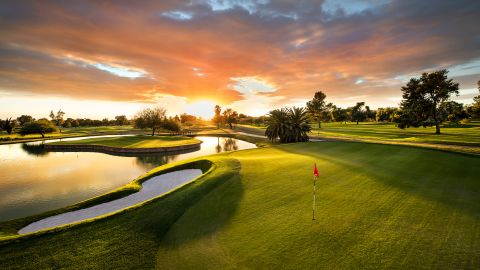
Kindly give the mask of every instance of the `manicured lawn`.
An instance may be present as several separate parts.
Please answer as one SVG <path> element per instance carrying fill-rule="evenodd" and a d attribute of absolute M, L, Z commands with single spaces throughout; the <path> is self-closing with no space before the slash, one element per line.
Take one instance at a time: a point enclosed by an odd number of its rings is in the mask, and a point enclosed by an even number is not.
<path fill-rule="evenodd" d="M 137 135 L 135 136 L 107 137 L 105 138 L 93 138 L 81 140 L 73 141 L 66 141 L 53 143 L 51 144 L 58 145 L 95 145 L 115 147 L 124 148 L 148 148 L 169 147 L 196 144 L 202 141 L 190 137 L 182 136 L 153 136 Z"/>
<path fill-rule="evenodd" d="M 379 140 L 395 142 L 418 143 L 445 144 L 469 146 L 480 146 L 480 120 L 473 120 L 465 124 L 444 124 L 441 128 L 441 135 L 435 135 L 435 127 L 398 129 L 395 123 L 385 123 L 361 122 L 357 125 L 352 122 L 342 123 L 344 122 L 322 123 L 322 128 L 319 129 L 317 124 L 312 124 L 312 131 L 309 135 L 335 139 L 350 139 L 374 141 Z M 244 125 L 238 127 L 246 131 L 257 134 L 264 134 L 266 127 Z"/>
<path fill-rule="evenodd" d="M 420 148 L 348 142 L 314 142 L 261 148 L 221 154 L 207 158 L 215 164 L 215 169 L 197 182 L 151 203 L 119 215 L 48 234 L 38 235 L 0 246 L 0 269 L 51 268 L 144 269 L 148 268 L 169 269 L 338 269 L 384 268 L 409 269 L 419 268 L 479 269 L 480 262 L 480 158 L 476 157 Z M 317 211 L 315 222 L 311 218 L 312 188 L 312 166 L 316 161 L 320 171 L 320 178 L 317 182 Z"/>
<path fill-rule="evenodd" d="M 311 134 L 329 138 L 345 138 L 377 140 L 388 140 L 398 142 L 428 143 L 441 144 L 448 144 L 472 146 L 480 146 L 480 121 L 472 121 L 466 124 L 451 125 L 445 124 L 441 129 L 441 135 L 435 135 L 435 127 L 429 127 L 425 128 L 421 127 L 417 128 L 400 129 L 391 123 L 359 123 L 359 126 L 354 123 L 326 123 L 322 124 L 322 128 L 318 130 L 318 126 L 314 125 Z"/>

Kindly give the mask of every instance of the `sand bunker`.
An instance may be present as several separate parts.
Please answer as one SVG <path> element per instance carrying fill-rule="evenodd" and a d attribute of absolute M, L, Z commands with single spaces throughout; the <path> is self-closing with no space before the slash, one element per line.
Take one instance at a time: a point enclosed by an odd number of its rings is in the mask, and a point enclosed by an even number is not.
<path fill-rule="evenodd" d="M 35 232 L 46 229 L 77 222 L 101 216 L 107 214 L 112 213 L 151 199 L 168 192 L 194 179 L 202 174 L 201 169 L 187 169 L 168 173 L 153 177 L 144 182 L 140 191 L 122 198 L 90 207 L 49 217 L 32 223 L 23 228 L 18 231 L 19 234 L 23 234 Z"/>

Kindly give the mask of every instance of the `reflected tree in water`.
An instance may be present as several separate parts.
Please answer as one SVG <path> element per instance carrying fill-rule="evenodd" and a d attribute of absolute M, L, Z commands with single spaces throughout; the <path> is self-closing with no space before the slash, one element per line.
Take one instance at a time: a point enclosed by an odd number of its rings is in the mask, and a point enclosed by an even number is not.
<path fill-rule="evenodd" d="M 216 153 L 220 153 L 222 151 L 222 147 L 220 145 L 220 137 L 217 137 L 217 144 L 215 148 L 216 152 Z"/>
<path fill-rule="evenodd" d="M 49 154 L 49 152 L 45 149 L 43 144 L 33 144 L 23 143 L 22 146 L 22 148 L 27 154 L 35 156 L 45 156 Z"/>
<path fill-rule="evenodd" d="M 141 166 L 149 170 L 156 167 L 169 163 L 176 160 L 178 155 L 166 155 L 156 154 L 154 155 L 144 155 L 136 157 L 136 163 Z"/>
<path fill-rule="evenodd" d="M 235 139 L 231 138 L 225 138 L 223 147 L 224 151 L 231 151 L 238 150 L 238 148 L 237 141 Z"/>

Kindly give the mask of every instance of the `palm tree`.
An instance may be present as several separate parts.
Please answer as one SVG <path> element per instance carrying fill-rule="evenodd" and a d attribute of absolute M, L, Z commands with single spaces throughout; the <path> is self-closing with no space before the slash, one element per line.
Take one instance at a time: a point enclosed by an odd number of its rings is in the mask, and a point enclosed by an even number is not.
<path fill-rule="evenodd" d="M 299 142 L 308 141 L 309 139 L 307 134 L 311 129 L 308 120 L 307 111 L 303 108 L 298 108 L 295 107 L 291 108 L 286 108 L 278 109 L 274 110 L 269 113 L 268 124 L 265 134 L 269 140 L 274 141 L 280 140 L 280 143 Z"/>
<path fill-rule="evenodd" d="M 309 140 L 308 133 L 311 129 L 311 127 L 308 122 L 307 111 L 303 108 L 292 107 L 294 108 L 289 109 L 289 126 L 288 124 L 289 131 L 286 137 L 287 142 L 304 142 Z"/>
<path fill-rule="evenodd" d="M 280 142 L 282 142 L 282 134 L 285 134 L 287 129 L 288 115 L 288 110 L 285 108 L 281 108 L 283 109 L 278 109 L 270 111 L 267 123 L 267 128 L 265 134 L 268 138 L 270 140 L 276 142 L 278 138 L 280 138 Z"/>

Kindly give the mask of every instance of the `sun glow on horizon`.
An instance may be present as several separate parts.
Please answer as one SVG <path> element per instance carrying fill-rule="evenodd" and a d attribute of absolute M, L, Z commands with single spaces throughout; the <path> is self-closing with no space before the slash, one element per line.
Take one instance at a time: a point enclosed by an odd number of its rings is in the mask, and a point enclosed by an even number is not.
<path fill-rule="evenodd" d="M 205 99 L 201 99 L 188 104 L 185 107 L 185 113 L 201 117 L 206 120 L 213 118 L 214 114 L 214 108 L 218 103 L 212 100 Z"/>

